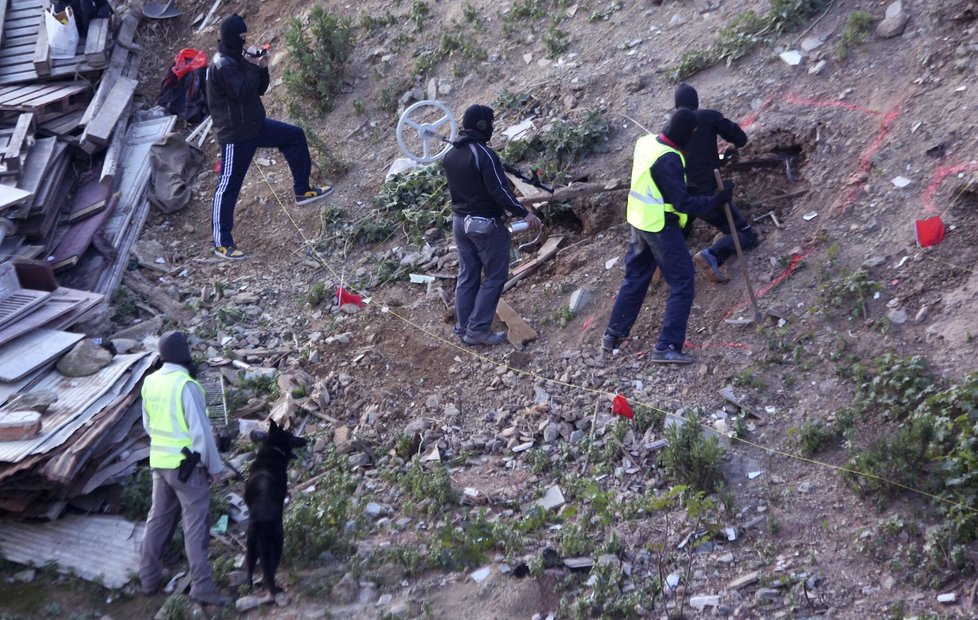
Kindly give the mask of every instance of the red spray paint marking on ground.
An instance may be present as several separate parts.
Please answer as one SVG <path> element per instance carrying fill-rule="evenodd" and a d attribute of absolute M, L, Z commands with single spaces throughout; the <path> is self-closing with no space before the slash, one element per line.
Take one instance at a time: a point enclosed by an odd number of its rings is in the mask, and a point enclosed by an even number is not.
<path fill-rule="evenodd" d="M 874 116 L 881 117 L 880 129 L 876 137 L 860 157 L 854 173 L 865 173 L 869 171 L 872 159 L 882 146 L 888 136 L 891 126 L 899 116 L 897 109 L 886 112 L 875 110 L 843 101 L 807 99 L 789 93 L 783 99 L 788 103 L 805 106 L 839 108 Z M 793 256 L 787 269 L 776 277 L 765 287 L 756 292 L 756 297 L 761 298 L 792 275 L 796 271 L 799 264 L 814 252 L 814 248 L 809 247 L 802 255 Z M 855 183 L 847 189 L 840 200 L 836 202 L 831 211 L 833 215 L 843 215 L 855 201 L 863 190 L 863 183 Z M 773 99 L 768 99 L 757 112 L 747 117 L 741 126 L 745 127 L 755 123 L 761 112 L 767 109 Z M 723 317 L 728 318 L 748 306 L 750 300 L 743 300 Z"/>
<path fill-rule="evenodd" d="M 937 190 L 946 177 L 968 171 L 978 170 L 978 162 L 973 161 L 965 164 L 961 164 L 954 166 L 940 168 L 935 171 L 933 179 L 930 185 L 925 190 L 922 202 L 925 210 L 929 213 L 938 213 L 934 201 Z"/>
<path fill-rule="evenodd" d="M 741 128 L 745 130 L 752 126 L 763 112 L 773 103 L 775 96 L 771 96 L 762 103 L 760 107 L 742 120 L 739 124 Z"/>

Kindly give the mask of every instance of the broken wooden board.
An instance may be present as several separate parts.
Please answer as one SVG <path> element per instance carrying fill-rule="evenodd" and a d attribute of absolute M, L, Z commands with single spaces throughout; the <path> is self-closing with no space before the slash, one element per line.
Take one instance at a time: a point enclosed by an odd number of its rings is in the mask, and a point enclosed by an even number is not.
<path fill-rule="evenodd" d="M 529 261 L 516 267 L 511 273 L 510 278 L 504 286 L 503 291 L 507 291 L 517 283 L 555 255 L 559 245 L 563 240 L 564 236 L 551 236 L 544 243 L 538 252 L 536 257 Z"/>
<path fill-rule="evenodd" d="M 50 294 L 45 302 L 10 325 L 0 328 L 0 345 L 9 342 L 15 338 L 37 328 L 63 329 L 74 324 L 92 308 L 105 298 L 101 295 L 65 288 L 60 288 Z"/>
<path fill-rule="evenodd" d="M 7 382 L 17 381 L 65 352 L 85 336 L 83 334 L 43 329 L 39 329 L 26 334 L 0 346 L 0 381 Z"/>
<path fill-rule="evenodd" d="M 50 562 L 55 564 L 60 572 L 70 573 L 87 580 L 115 589 L 124 587 L 139 570 L 140 549 L 143 537 L 143 524 L 130 522 L 119 516 L 97 515 L 69 515 L 51 522 L 12 521 L 0 524 L 0 552 L 8 561 L 29 565 L 43 566 Z"/>
<path fill-rule="evenodd" d="M 34 69 L 38 76 L 44 76 L 50 74 L 51 70 L 51 58 L 50 49 L 46 25 L 45 26 L 43 14 L 42 13 L 40 26 L 38 29 L 32 59 Z"/>
<path fill-rule="evenodd" d="M 5 184 L 0 184 L 0 214 L 5 210 L 20 206 L 28 202 L 33 193 Z"/>
<path fill-rule="evenodd" d="M 537 339 L 538 335 L 536 331 L 523 320 L 504 300 L 500 299 L 497 305 L 496 314 L 508 327 L 507 334 L 508 341 L 516 348 L 522 350 L 526 343 Z"/>
<path fill-rule="evenodd" d="M 21 86 L 8 86 L 0 87 L 0 112 L 33 112 L 34 121 L 39 124 L 86 107 L 91 97 L 92 86 L 86 81 L 70 81 L 44 84 L 33 84 Z"/>
<path fill-rule="evenodd" d="M 110 187 L 93 180 L 78 188 L 72 200 L 71 206 L 66 218 L 67 223 L 72 224 L 89 217 L 107 208 L 110 196 Z"/>
<path fill-rule="evenodd" d="M 108 217 L 115 208 L 119 194 L 115 194 L 106 207 L 95 214 L 72 224 L 68 229 L 62 239 L 47 259 L 55 271 L 60 271 L 75 266 L 92 243 L 95 237 L 101 230 Z"/>
<path fill-rule="evenodd" d="M 70 59 L 51 59 L 47 68 L 48 74 L 39 74 L 35 66 L 35 52 L 42 52 L 46 46 L 38 47 L 38 37 L 46 37 L 46 30 L 43 26 L 43 9 L 41 1 L 19 1 L 11 3 L 2 25 L 2 43 L 0 43 L 0 85 L 5 85 L 35 82 L 41 80 L 73 77 L 79 75 L 90 75 L 99 71 L 100 67 L 94 67 L 86 61 L 84 45 L 80 43 L 75 56 Z M 41 68 L 45 71 L 45 66 L 42 61 Z"/>
<path fill-rule="evenodd" d="M 0 46 L 2 46 L 4 39 L 3 25 L 4 25 L 6 17 L 8 13 L 8 5 L 11 3 L 7 0 L 0 0 Z"/>
<path fill-rule="evenodd" d="M 627 189 L 629 184 L 622 181 L 613 181 L 605 184 L 597 183 L 580 183 L 557 189 L 552 194 L 538 191 L 531 195 L 521 197 L 517 200 L 523 205 L 532 204 L 540 204 L 550 202 L 562 202 L 594 194 Z"/>
<path fill-rule="evenodd" d="M 21 170 L 26 159 L 28 151 L 34 142 L 34 115 L 28 112 L 19 115 L 15 126 L 7 135 L 7 130 L 0 131 L 0 177 L 7 176 L 19 176 Z"/>
<path fill-rule="evenodd" d="M 84 50 L 85 59 L 92 67 L 104 67 L 107 62 L 107 47 L 110 21 L 109 18 L 96 18 L 89 21 Z"/>
<path fill-rule="evenodd" d="M 86 127 L 81 138 L 81 146 L 88 152 L 95 152 L 88 149 L 89 145 L 96 147 L 104 147 L 110 140 L 112 132 L 120 118 L 128 107 L 138 84 L 138 80 L 126 77 L 120 77 L 112 86 L 105 101 L 92 120 Z"/>
<path fill-rule="evenodd" d="M 28 217 L 32 211 L 37 212 L 42 211 L 47 201 L 53 198 L 53 191 L 59 187 L 66 171 L 68 162 L 67 151 L 67 145 L 55 139 L 52 147 L 49 139 L 36 141 L 30 152 L 18 185 L 19 188 L 32 192 L 32 198 L 11 211 L 7 217 L 16 220 L 22 220 Z M 52 148 L 50 154 L 45 153 L 48 147 Z"/>
<path fill-rule="evenodd" d="M 33 196 L 39 192 L 43 183 L 45 174 L 55 153 L 57 138 L 43 138 L 36 141 L 29 150 L 17 184 L 18 188 L 28 192 Z"/>

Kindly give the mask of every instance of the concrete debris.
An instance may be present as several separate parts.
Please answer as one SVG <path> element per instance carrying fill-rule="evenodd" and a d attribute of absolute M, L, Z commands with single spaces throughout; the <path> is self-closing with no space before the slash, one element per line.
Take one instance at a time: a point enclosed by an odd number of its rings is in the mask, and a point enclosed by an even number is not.
<path fill-rule="evenodd" d="M 791 66 L 796 66 L 800 64 L 803 58 L 801 52 L 793 50 L 783 52 L 779 55 L 782 60 L 787 64 Z"/>
<path fill-rule="evenodd" d="M 903 10 L 902 3 L 898 1 L 892 3 L 887 7 L 884 19 L 876 26 L 876 35 L 882 39 L 887 39 L 897 37 L 903 33 L 909 20 L 909 14 Z"/>
<path fill-rule="evenodd" d="M 566 500 L 559 486 L 555 485 L 548 488 L 543 496 L 533 504 L 547 510 L 554 510 L 558 509 L 565 504 Z"/>
<path fill-rule="evenodd" d="M 731 581 L 727 584 L 727 589 L 732 590 L 737 590 L 757 582 L 759 578 L 760 574 L 757 570 L 737 578 Z"/>
<path fill-rule="evenodd" d="M 701 595 L 699 596 L 694 596 L 690 597 L 689 602 L 690 606 L 697 610 L 702 612 L 707 607 L 717 607 L 719 604 L 719 595 Z"/>
<path fill-rule="evenodd" d="M 473 572 L 468 576 L 477 583 L 481 583 L 487 579 L 492 573 L 492 568 L 489 566 L 485 566 Z"/>
<path fill-rule="evenodd" d="M 18 441 L 26 439 L 31 439 L 37 436 L 41 429 L 41 414 L 35 411 L 9 411 L 0 413 L 0 441 Z"/>
<path fill-rule="evenodd" d="M 953 604 L 957 602 L 957 598 L 956 593 L 950 592 L 952 593 L 942 593 L 937 596 L 937 601 L 942 604 L 948 605 Z"/>

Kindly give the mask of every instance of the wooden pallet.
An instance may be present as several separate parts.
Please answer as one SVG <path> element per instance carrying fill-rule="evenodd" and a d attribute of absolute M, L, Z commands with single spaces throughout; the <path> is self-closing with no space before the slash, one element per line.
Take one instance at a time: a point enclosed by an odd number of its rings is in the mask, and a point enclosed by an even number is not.
<path fill-rule="evenodd" d="M 6 113 L 21 112 L 32 112 L 36 123 L 40 124 L 86 107 L 90 101 L 92 89 L 89 83 L 81 81 L 70 81 L 41 84 L 37 83 L 20 86 L 8 86 L 0 87 L 0 112 Z"/>
<path fill-rule="evenodd" d="M 71 59 L 51 59 L 46 45 L 38 45 L 38 37 L 46 37 L 46 31 L 43 27 L 43 7 L 41 1 L 31 0 L 21 0 L 10 3 L 2 27 L 2 45 L 0 45 L 0 85 L 7 85 L 92 74 L 98 73 L 104 65 L 94 66 L 86 60 L 86 41 L 81 41 L 75 57 Z"/>

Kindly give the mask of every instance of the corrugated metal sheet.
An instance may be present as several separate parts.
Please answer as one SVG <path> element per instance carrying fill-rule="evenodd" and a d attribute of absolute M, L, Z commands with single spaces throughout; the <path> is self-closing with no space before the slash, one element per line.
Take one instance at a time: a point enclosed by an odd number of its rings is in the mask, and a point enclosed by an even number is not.
<path fill-rule="evenodd" d="M 131 575 L 138 572 L 140 547 L 143 536 L 143 523 L 130 523 L 121 517 L 101 515 L 70 515 L 57 521 L 47 523 L 25 522 L 0 522 L 0 554 L 9 561 L 38 567 L 54 561 L 61 572 L 71 572 L 84 579 L 101 583 L 110 588 L 121 588 L 129 582 Z"/>
<path fill-rule="evenodd" d="M 144 364 L 149 357 L 144 353 L 116 356 L 110 364 L 94 375 L 87 377 L 69 378 L 56 371 L 52 372 L 34 387 L 38 390 L 51 390 L 58 393 L 60 399 L 50 407 L 43 417 L 41 434 L 32 440 L 5 442 L 0 443 L 0 462 L 16 463 L 28 455 L 47 452 L 62 444 L 75 430 L 90 419 L 96 413 L 142 377 L 143 372 L 138 369 L 125 381 L 120 381 L 126 371 L 142 360 Z M 107 397 L 104 403 L 99 401 Z"/>

